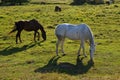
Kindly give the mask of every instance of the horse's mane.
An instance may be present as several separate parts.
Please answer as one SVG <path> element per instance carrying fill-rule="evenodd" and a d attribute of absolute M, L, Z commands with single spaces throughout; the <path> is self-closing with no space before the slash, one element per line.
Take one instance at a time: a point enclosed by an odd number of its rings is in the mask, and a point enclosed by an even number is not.
<path fill-rule="evenodd" d="M 90 39 L 89 40 L 91 44 L 95 44 L 94 41 L 94 37 L 92 31 L 89 27 L 88 25 L 89 30 L 88 28 L 90 35 L 89 33 Z"/>

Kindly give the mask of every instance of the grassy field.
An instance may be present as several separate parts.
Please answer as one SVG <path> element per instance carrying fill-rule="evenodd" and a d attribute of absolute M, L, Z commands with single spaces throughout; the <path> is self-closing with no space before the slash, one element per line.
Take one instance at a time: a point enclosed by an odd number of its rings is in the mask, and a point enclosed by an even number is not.
<path fill-rule="evenodd" d="M 110 5 L 109 6 L 104 4 L 100 5 L 89 5 L 87 4 L 79 6 L 73 6 L 66 4 L 48 4 L 44 5 L 36 4 L 31 4 L 20 6 L 0 6 L 0 79 L 3 80 L 120 80 L 120 57 L 120 6 L 119 2 L 114 4 Z M 81 60 L 82 56 L 79 58 L 77 58 L 77 51 L 79 47 L 79 41 L 73 41 L 66 39 L 64 47 L 67 55 L 63 56 L 59 52 L 60 57 L 57 57 L 55 53 L 55 48 L 56 38 L 54 34 L 54 30 L 56 25 L 63 23 L 71 23 L 76 24 L 85 23 L 89 25 L 94 33 L 96 46 L 96 51 L 94 57 L 95 66 L 92 66 L 88 64 L 89 58 L 89 48 L 88 44 L 84 45 L 86 46 L 86 52 L 88 56 L 88 57 Z M 33 32 L 29 32 L 23 31 L 21 35 L 23 42 L 24 43 L 15 44 L 15 38 L 16 32 L 10 35 L 8 35 L 9 31 L 11 31 L 14 25 L 15 20 L 16 21 L 23 20 L 28 20 L 33 19 L 33 18 L 38 20 L 44 27 L 46 32 L 47 32 L 47 39 L 45 42 L 40 42 L 40 41 L 35 43 L 33 40 Z M 57 5 L 61 6 L 62 10 L 62 12 L 54 12 L 54 7 Z M 41 40 L 42 41 L 42 37 Z"/>

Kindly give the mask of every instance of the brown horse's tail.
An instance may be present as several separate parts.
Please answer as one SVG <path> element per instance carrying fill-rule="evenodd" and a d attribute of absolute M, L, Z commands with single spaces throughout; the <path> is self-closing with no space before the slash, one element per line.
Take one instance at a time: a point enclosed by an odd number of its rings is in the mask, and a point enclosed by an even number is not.
<path fill-rule="evenodd" d="M 13 33 L 13 32 L 17 31 L 16 27 L 14 27 L 12 31 L 9 32 L 9 34 Z"/>

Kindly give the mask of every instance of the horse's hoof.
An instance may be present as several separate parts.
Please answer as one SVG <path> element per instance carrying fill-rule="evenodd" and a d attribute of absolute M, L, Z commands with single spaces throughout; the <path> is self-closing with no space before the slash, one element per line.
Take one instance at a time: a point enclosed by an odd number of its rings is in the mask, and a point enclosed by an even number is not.
<path fill-rule="evenodd" d="M 55 56 L 60 56 L 58 54 Z"/>
<path fill-rule="evenodd" d="M 65 54 L 61 55 L 63 56 L 67 55 Z"/>
<path fill-rule="evenodd" d="M 87 55 L 83 56 L 86 57 L 87 57 Z"/>
<path fill-rule="evenodd" d="M 94 66 L 94 62 L 95 61 L 92 60 L 88 61 L 88 64 L 92 65 L 93 66 Z"/>
<path fill-rule="evenodd" d="M 46 41 L 44 40 L 40 41 L 42 42 Z"/>

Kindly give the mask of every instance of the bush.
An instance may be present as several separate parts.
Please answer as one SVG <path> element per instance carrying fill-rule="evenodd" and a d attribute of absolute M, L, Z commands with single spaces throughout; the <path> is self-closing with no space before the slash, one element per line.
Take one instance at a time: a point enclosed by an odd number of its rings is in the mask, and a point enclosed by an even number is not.
<path fill-rule="evenodd" d="M 76 5 L 80 5 L 85 3 L 87 1 L 83 0 L 72 0 L 74 1 L 70 4 Z"/>
<path fill-rule="evenodd" d="M 31 1 L 29 0 L 1 0 L 1 4 L 5 4 L 14 5 L 22 5 L 22 3 L 25 3 Z"/>

